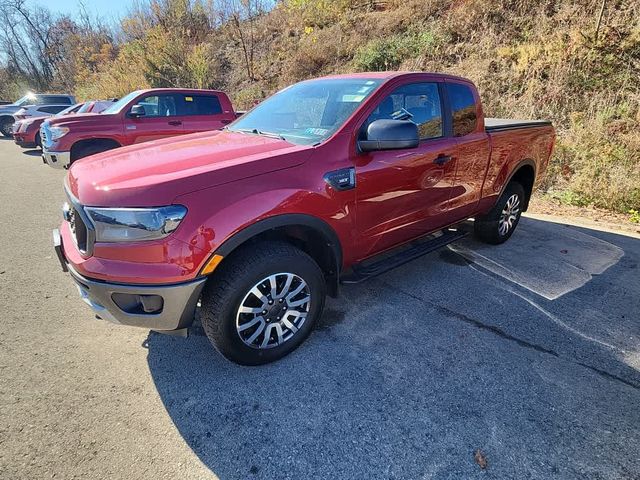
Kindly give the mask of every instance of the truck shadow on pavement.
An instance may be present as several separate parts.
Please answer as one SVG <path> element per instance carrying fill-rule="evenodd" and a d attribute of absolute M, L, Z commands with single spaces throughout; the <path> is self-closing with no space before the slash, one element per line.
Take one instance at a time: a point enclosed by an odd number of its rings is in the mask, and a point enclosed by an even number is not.
<path fill-rule="evenodd" d="M 36 157 L 40 157 L 43 155 L 42 154 L 41 150 L 37 149 L 26 149 L 28 150 L 23 150 L 22 152 L 24 155 Z"/>
<path fill-rule="evenodd" d="M 319 326 L 298 350 L 281 361 L 261 367 L 241 367 L 227 361 L 213 350 L 205 336 L 195 334 L 186 339 L 151 333 L 148 338 L 148 365 L 163 403 L 181 435 L 202 462 L 220 479 L 269 478 L 483 478 L 487 475 L 474 460 L 474 451 L 481 450 L 492 478 L 632 478 L 640 469 L 637 441 L 640 436 L 640 307 L 640 239 L 526 218 L 507 245 L 488 248 L 471 240 L 464 240 L 361 285 L 344 287 L 339 300 L 330 300 Z"/>

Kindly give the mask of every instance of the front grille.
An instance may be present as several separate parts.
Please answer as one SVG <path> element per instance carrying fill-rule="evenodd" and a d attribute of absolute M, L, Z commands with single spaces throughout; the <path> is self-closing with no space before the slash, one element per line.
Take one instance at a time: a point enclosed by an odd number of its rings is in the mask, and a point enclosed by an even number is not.
<path fill-rule="evenodd" d="M 48 130 L 46 122 L 44 123 L 43 123 L 40 129 L 40 135 L 42 144 L 44 145 L 48 143 Z"/>
<path fill-rule="evenodd" d="M 69 222 L 71 231 L 77 247 L 82 252 L 87 252 L 87 228 L 81 216 L 75 208 L 71 206 L 70 214 L 70 218 Z"/>
<path fill-rule="evenodd" d="M 81 253 L 85 254 L 89 253 L 89 238 L 90 240 L 89 229 L 84 221 L 82 215 L 79 211 L 80 206 L 76 207 L 75 203 L 70 204 L 66 203 L 63 207 L 63 218 L 68 222 L 71 235 L 75 244 Z"/>

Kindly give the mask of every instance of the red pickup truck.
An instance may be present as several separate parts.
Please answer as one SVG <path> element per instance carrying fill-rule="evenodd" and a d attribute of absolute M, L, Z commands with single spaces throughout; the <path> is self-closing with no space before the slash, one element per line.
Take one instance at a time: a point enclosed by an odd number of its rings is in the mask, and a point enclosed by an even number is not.
<path fill-rule="evenodd" d="M 449 75 L 393 72 L 334 76 L 301 82 L 277 93 L 221 131 L 157 141 L 103 153 L 73 165 L 67 174 L 63 224 L 54 233 L 54 245 L 64 270 L 68 269 L 85 301 L 105 320 L 162 331 L 186 329 L 192 322 L 197 307 L 207 336 L 223 355 L 235 362 L 254 365 L 273 361 L 289 353 L 305 339 L 322 313 L 326 293 L 336 296 L 340 282 L 359 282 L 451 242 L 466 234 L 456 225 L 473 216 L 475 233 L 481 240 L 498 245 L 512 235 L 523 211 L 527 209 L 536 178 L 544 173 L 554 144 L 554 129 L 548 121 L 485 120 L 477 90 L 470 81 Z"/>
<path fill-rule="evenodd" d="M 43 162 L 55 168 L 66 168 L 76 160 L 90 155 L 119 147 L 177 135 L 220 129 L 237 118 L 230 100 L 224 92 L 209 90 L 179 89 L 150 89 L 137 91 L 128 94 L 99 114 L 53 119 L 43 124 L 40 130 L 40 135 L 43 151 Z"/>

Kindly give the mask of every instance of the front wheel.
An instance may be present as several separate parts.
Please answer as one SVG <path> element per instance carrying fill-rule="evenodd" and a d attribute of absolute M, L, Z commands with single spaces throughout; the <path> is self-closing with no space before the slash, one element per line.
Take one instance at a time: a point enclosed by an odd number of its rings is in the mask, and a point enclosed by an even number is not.
<path fill-rule="evenodd" d="M 482 241 L 492 244 L 500 244 L 508 240 L 515 230 L 519 222 L 525 200 L 525 196 L 524 189 L 520 183 L 514 181 L 508 184 L 505 190 L 494 207 L 486 216 L 477 218 L 474 223 L 474 234 Z"/>
<path fill-rule="evenodd" d="M 12 118 L 2 118 L 4 119 L 0 119 L 0 132 L 3 136 L 7 137 L 11 137 L 12 135 L 12 129 L 14 121 L 14 119 Z"/>
<path fill-rule="evenodd" d="M 306 339 L 322 312 L 325 300 L 326 288 L 323 273 L 311 256 L 289 244 L 281 242 L 262 242 L 236 251 L 220 265 L 219 270 L 208 281 L 202 295 L 202 323 L 209 340 L 227 359 L 243 365 L 259 365 L 280 359 L 295 349 Z"/>

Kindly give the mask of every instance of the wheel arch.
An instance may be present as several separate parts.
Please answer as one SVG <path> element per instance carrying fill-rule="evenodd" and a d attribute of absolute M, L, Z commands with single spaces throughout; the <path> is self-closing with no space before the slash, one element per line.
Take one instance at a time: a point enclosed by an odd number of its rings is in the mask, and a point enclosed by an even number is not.
<path fill-rule="evenodd" d="M 74 152 L 77 153 L 78 149 L 90 145 L 104 145 L 109 147 L 109 149 L 114 148 L 118 148 L 122 146 L 120 142 L 119 142 L 113 138 L 107 137 L 98 137 L 94 138 L 88 138 L 79 140 L 74 143 L 71 147 L 70 151 L 72 160 L 74 159 Z"/>
<path fill-rule="evenodd" d="M 316 217 L 306 214 L 282 214 L 263 219 L 237 232 L 223 242 L 211 255 L 219 255 L 223 257 L 222 264 L 224 260 L 241 246 L 265 240 L 282 240 L 292 244 L 309 254 L 318 264 L 324 273 L 327 284 L 327 292 L 334 297 L 338 294 L 339 277 L 343 254 L 340 240 L 334 229 L 324 221 Z M 211 275 L 215 275 L 215 270 Z"/>
<path fill-rule="evenodd" d="M 507 180 L 504 184 L 498 197 L 498 200 L 502 195 L 511 181 L 516 181 L 522 185 L 524 189 L 526 198 L 524 200 L 523 211 L 527 210 L 531 196 L 533 192 L 533 187 L 535 183 L 536 173 L 536 163 L 531 159 L 526 159 L 519 162 L 513 170 Z"/>

